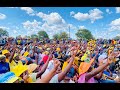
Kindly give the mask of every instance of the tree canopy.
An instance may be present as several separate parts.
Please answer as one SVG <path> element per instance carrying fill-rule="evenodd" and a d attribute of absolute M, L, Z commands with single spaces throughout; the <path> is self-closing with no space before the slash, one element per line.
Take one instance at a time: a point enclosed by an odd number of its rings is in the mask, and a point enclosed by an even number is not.
<path fill-rule="evenodd" d="M 117 36 L 113 38 L 117 40 L 118 39 L 120 39 L 120 36 Z"/>
<path fill-rule="evenodd" d="M 5 29 L 4 31 L 1 27 L 0 29 L 0 37 L 3 36 L 9 36 L 9 34 Z"/>
<path fill-rule="evenodd" d="M 53 35 L 53 39 L 57 40 L 64 39 L 68 39 L 68 34 L 65 32 L 60 32 L 62 33 L 58 33 Z"/>
<path fill-rule="evenodd" d="M 44 31 L 39 31 L 38 34 L 38 38 L 40 39 L 49 38 L 48 34 Z"/>
<path fill-rule="evenodd" d="M 94 39 L 94 38 L 90 31 L 86 29 L 80 29 L 80 31 L 79 29 L 75 35 L 77 36 L 77 39 L 85 39 L 89 40 L 90 39 Z"/>
<path fill-rule="evenodd" d="M 38 38 L 38 35 L 34 34 L 31 35 L 32 40 L 34 38 Z"/>

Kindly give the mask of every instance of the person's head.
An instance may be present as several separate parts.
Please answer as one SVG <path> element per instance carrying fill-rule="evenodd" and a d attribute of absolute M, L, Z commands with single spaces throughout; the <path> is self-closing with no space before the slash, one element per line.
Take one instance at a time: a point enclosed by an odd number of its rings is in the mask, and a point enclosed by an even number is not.
<path fill-rule="evenodd" d="M 17 54 L 14 55 L 14 60 L 18 60 L 16 61 L 20 60 L 19 55 Z"/>
<path fill-rule="evenodd" d="M 5 55 L 7 59 L 10 55 L 10 52 L 7 50 L 3 50 L 2 53 L 2 55 Z"/>
<path fill-rule="evenodd" d="M 4 63 L 6 59 L 6 56 L 4 55 L 0 55 L 0 62 L 3 62 Z"/>

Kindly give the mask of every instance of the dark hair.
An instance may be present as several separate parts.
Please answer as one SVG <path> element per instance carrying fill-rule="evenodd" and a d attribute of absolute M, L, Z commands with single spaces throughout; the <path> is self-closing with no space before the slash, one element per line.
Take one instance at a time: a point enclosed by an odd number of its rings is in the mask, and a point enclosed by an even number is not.
<path fill-rule="evenodd" d="M 30 61 L 27 62 L 27 65 L 34 63 L 30 60 Z"/>
<path fill-rule="evenodd" d="M 66 61 L 70 56 L 65 55 L 63 58 L 64 61 Z"/>

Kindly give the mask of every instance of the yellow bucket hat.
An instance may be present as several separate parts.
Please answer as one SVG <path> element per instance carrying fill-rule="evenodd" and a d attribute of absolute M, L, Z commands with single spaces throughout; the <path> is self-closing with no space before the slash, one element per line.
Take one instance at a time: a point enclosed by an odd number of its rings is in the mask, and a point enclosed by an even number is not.
<path fill-rule="evenodd" d="M 2 55 L 4 55 L 8 53 L 11 53 L 7 50 L 2 50 Z"/>
<path fill-rule="evenodd" d="M 27 70 L 28 70 L 28 66 L 26 65 L 19 64 L 17 65 L 11 69 L 11 72 L 14 72 L 17 77 L 18 75 L 18 77 Z"/>
<path fill-rule="evenodd" d="M 32 73 L 38 66 L 37 64 L 32 64 L 28 65 L 28 73 Z"/>

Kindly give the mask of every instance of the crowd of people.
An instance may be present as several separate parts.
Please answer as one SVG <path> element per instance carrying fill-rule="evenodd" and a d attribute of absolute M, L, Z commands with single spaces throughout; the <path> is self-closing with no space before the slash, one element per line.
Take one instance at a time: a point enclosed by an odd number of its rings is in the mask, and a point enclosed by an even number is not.
<path fill-rule="evenodd" d="M 5 44 L 0 46 L 0 83 L 120 83 L 120 41 L 118 40 L 105 40 L 101 39 L 93 40 L 82 40 L 82 39 L 78 41 L 76 40 L 60 40 L 62 41 L 56 40 L 52 40 L 52 41 L 48 39 L 41 41 L 37 39 L 31 40 L 33 39 L 25 39 L 17 38 L 19 39 L 8 38 Z"/>

